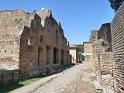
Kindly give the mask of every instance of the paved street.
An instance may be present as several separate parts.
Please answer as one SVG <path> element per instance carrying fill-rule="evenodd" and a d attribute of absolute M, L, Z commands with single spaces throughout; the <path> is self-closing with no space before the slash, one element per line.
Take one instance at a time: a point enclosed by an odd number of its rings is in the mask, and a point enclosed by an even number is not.
<path fill-rule="evenodd" d="M 32 84 L 21 88 L 11 92 L 12 93 L 96 93 L 94 88 L 93 87 L 92 75 L 91 74 L 89 70 L 85 68 L 84 64 L 78 64 L 80 65 L 76 65 L 68 69 L 61 73 L 57 74 L 54 75 L 40 80 L 35 82 Z"/>

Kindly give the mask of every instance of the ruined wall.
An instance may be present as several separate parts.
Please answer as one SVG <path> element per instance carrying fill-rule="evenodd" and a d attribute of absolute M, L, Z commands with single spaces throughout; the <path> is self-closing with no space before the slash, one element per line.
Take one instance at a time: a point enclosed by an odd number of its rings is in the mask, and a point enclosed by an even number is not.
<path fill-rule="evenodd" d="M 110 23 L 104 23 L 106 24 L 102 24 L 102 25 L 98 32 L 98 39 L 103 39 L 106 45 L 106 51 L 109 52 L 107 51 L 111 52 L 112 50 L 112 43 L 111 32 Z"/>
<path fill-rule="evenodd" d="M 94 70 L 98 78 L 97 78 L 102 86 L 111 87 L 113 88 L 113 75 L 112 77 L 113 73 L 113 62 L 112 58 L 113 60 L 113 56 L 112 52 L 107 52 L 106 49 L 105 40 L 103 39 L 98 39 L 98 40 L 92 43 L 93 49 L 93 53 L 92 51 L 93 56 L 93 60 Z"/>
<path fill-rule="evenodd" d="M 93 50 L 92 54 L 93 58 L 93 63 L 95 67 L 96 73 L 100 74 L 99 73 L 100 67 L 100 54 L 101 54 L 105 53 L 104 40 L 103 39 L 99 39 L 99 40 L 93 42 L 92 44 Z"/>
<path fill-rule="evenodd" d="M 97 40 L 98 38 L 98 30 L 92 30 L 91 33 L 89 40 L 91 42 L 93 42 Z"/>
<path fill-rule="evenodd" d="M 52 12 L 49 10 L 45 10 L 33 13 L 28 13 L 22 10 L 17 10 L 19 9 L 15 10 L 12 10 L 0 11 L 0 37 L 0 49 L 1 47 L 0 56 L 0 67 L 3 68 L 8 67 L 9 69 L 11 65 L 15 70 L 15 68 L 19 68 L 21 72 L 22 78 L 28 77 L 29 76 L 33 76 L 38 74 L 42 72 L 43 71 L 42 69 L 59 65 L 69 63 L 69 49 L 68 42 L 65 36 L 64 37 L 64 32 L 59 21 L 58 23 L 52 16 Z"/>
<path fill-rule="evenodd" d="M 103 75 L 107 75 L 108 74 L 112 75 L 113 63 L 112 58 L 113 60 L 113 57 L 112 52 L 106 52 L 102 54 L 100 54 L 100 65 L 101 69 L 100 67 L 101 73 Z"/>
<path fill-rule="evenodd" d="M 13 11 L 11 10 L 7 10 L 5 11 L 0 11 L 0 68 L 11 69 L 17 69 L 19 64 L 19 41 L 20 43 L 19 36 L 19 32 L 20 32 L 22 28 L 25 23 L 28 16 L 27 13 L 21 10 L 17 10 Z"/>
<path fill-rule="evenodd" d="M 100 64 L 99 72 L 100 76 L 99 74 L 100 78 L 100 84 L 103 86 L 105 86 L 113 88 L 113 75 L 112 77 L 113 73 L 113 63 L 112 58 L 113 60 L 113 56 L 112 52 L 106 52 L 102 54 L 100 54 L 99 58 L 100 56 L 99 60 Z"/>
<path fill-rule="evenodd" d="M 40 68 L 47 68 L 52 67 L 57 65 L 66 64 L 67 64 L 69 52 L 67 40 L 64 35 L 63 30 L 60 25 L 60 23 L 57 23 L 55 19 L 53 18 L 51 13 L 50 10 L 44 10 L 43 12 L 42 10 L 40 14 L 39 12 L 34 14 L 34 18 L 32 19 L 30 28 L 24 29 L 22 36 L 21 34 L 20 55 L 20 64 L 19 66 L 21 70 L 23 77 L 26 77 L 26 75 L 32 76 L 36 75 L 40 73 L 45 70 L 41 70 Z"/>
<path fill-rule="evenodd" d="M 116 13 L 116 14 L 111 24 L 112 33 L 112 37 L 113 53 L 113 58 L 114 70 L 113 72 L 114 74 L 115 88 L 117 92 L 118 93 L 124 93 L 124 2 L 122 5 Z"/>

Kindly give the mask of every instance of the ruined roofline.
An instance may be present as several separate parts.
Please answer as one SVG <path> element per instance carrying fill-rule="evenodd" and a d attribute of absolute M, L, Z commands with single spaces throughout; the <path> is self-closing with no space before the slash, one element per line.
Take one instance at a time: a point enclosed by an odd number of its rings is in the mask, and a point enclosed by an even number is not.
<path fill-rule="evenodd" d="M 29 16 L 37 14 L 38 15 L 41 17 L 41 20 L 44 16 L 44 20 L 46 17 L 50 17 L 54 19 L 59 26 L 60 26 L 59 21 L 58 23 L 52 15 L 52 11 L 49 9 L 40 10 L 35 12 L 35 11 L 30 13 L 22 9 L 9 9 L 11 10 L 7 9 L 9 10 L 1 10 L 0 13 L 11 12 L 17 12 L 15 11 L 19 12 L 20 11 L 26 14 L 29 14 Z"/>
<path fill-rule="evenodd" d="M 91 33 L 97 32 L 101 29 L 95 29 L 97 30 L 93 29 L 95 30 L 91 30 Z M 112 24 L 110 23 L 103 23 L 100 28 L 103 26 Z"/>
<path fill-rule="evenodd" d="M 17 9 L 13 10 L 4 10 L 0 11 L 0 15 L 3 16 L 7 16 L 7 18 L 9 14 L 10 16 L 8 17 L 11 17 L 11 15 L 15 15 L 15 17 L 17 13 L 17 16 L 20 16 L 20 14 L 25 16 L 23 17 L 21 17 L 25 19 L 26 18 L 25 22 L 23 26 L 31 27 L 30 26 L 33 19 L 34 21 L 36 17 L 37 20 L 39 16 L 39 21 L 40 19 L 43 23 L 43 25 L 45 21 L 43 21 L 47 18 L 50 18 L 52 20 L 53 24 L 56 24 L 59 28 L 61 32 L 59 33 L 62 33 L 64 36 L 64 32 L 60 22 L 56 21 L 54 17 L 52 15 L 52 11 L 50 9 L 46 9 L 34 12 L 30 13 L 25 11 L 21 9 Z M 42 27 L 43 27 L 43 26 L 41 23 Z M 21 27 L 22 29 L 22 24 Z"/>
<path fill-rule="evenodd" d="M 26 14 L 33 15 L 37 14 L 41 17 L 45 16 L 47 17 L 51 17 L 50 16 L 52 17 L 52 12 L 50 9 L 46 9 L 41 11 L 33 12 L 30 13 L 22 9 L 9 9 L 7 10 L 1 10 L 0 13 L 13 12 L 22 12 Z M 42 16 L 39 15 L 40 12 L 42 15 Z M 45 11 L 46 15 L 43 14 Z"/>
<path fill-rule="evenodd" d="M 110 25 L 110 23 L 104 23 L 101 25 Z"/>
<path fill-rule="evenodd" d="M 30 13 L 22 9 L 13 9 L 15 10 L 11 9 L 9 10 L 2 10 L 1 9 L 0 14 L 2 13 L 6 13 L 9 12 L 7 13 L 12 12 L 18 12 L 16 13 L 21 12 L 28 15 L 32 20 L 36 14 L 40 16 L 39 17 L 42 19 L 40 20 L 45 20 L 46 17 L 50 17 L 60 28 L 62 31 L 63 29 L 60 22 L 57 21 L 52 15 L 52 11 L 49 9 L 40 10 L 35 12 L 35 11 Z"/>
<path fill-rule="evenodd" d="M 38 14 L 41 18 L 42 19 L 46 19 L 44 18 L 49 17 L 53 18 L 52 13 L 53 12 L 49 9 L 43 9 L 45 10 L 41 10 L 34 12 L 34 13 Z"/>
<path fill-rule="evenodd" d="M 64 32 L 60 22 L 56 20 L 52 14 L 52 10 L 48 9 L 42 9 L 44 10 L 36 11 L 36 15 L 37 13 L 41 18 L 43 20 L 48 17 L 50 17 L 53 21 L 54 23 L 55 21 L 55 25 L 56 23 L 64 34 Z"/>
<path fill-rule="evenodd" d="M 0 13 L 9 12 L 13 12 L 20 11 L 26 14 L 30 14 L 31 13 L 24 11 L 26 10 L 20 9 L 8 9 L 4 10 L 0 10 Z"/>
<path fill-rule="evenodd" d="M 103 24 L 102 24 L 99 30 L 103 27 L 106 26 L 110 26 L 110 23 L 105 23 Z"/>

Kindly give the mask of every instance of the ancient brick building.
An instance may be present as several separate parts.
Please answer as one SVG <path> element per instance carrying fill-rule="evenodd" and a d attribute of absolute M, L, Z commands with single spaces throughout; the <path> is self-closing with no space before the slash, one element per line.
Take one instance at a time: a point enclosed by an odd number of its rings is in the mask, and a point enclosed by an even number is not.
<path fill-rule="evenodd" d="M 114 79 L 115 83 L 114 83 L 116 91 L 118 92 L 116 93 L 124 93 L 124 2 L 122 5 L 116 13 L 116 14 L 111 24 L 112 34 L 112 38 L 113 54 L 113 60 L 114 68 L 113 66 L 114 70 L 113 72 L 114 74 Z"/>
<path fill-rule="evenodd" d="M 17 10 L 12 10 L 0 11 L 0 67 L 8 69 L 8 68 L 15 69 L 20 69 L 21 72 L 24 77 L 27 76 L 31 76 L 39 74 L 42 68 L 56 66 L 61 64 L 65 64 L 69 62 L 69 49 L 68 42 L 64 35 L 64 32 L 61 26 L 60 22 L 58 22 L 53 18 L 51 10 L 45 10 L 47 9 L 38 12 L 32 13 L 28 13 L 22 10 L 16 9 Z"/>

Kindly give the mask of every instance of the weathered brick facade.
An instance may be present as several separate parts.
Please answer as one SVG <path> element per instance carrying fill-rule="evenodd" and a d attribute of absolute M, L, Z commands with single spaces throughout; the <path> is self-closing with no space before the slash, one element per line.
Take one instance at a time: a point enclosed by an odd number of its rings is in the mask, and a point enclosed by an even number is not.
<path fill-rule="evenodd" d="M 110 23 L 104 23 L 106 24 L 102 24 L 102 25 L 98 32 L 98 39 L 103 39 L 106 45 L 106 51 L 107 51 L 111 52 L 112 50 L 112 43 L 111 32 Z"/>
<path fill-rule="evenodd" d="M 112 60 L 113 56 L 112 58 L 112 52 L 106 52 L 102 54 L 100 54 L 100 65 L 101 69 L 100 67 L 101 71 L 101 75 L 105 75 L 109 74 L 112 75 L 112 68 L 113 70 L 112 64 Z"/>
<path fill-rule="evenodd" d="M 33 13 L 28 13 L 22 10 L 7 10 L 5 11 L 0 11 L 0 50 L 1 48 L 0 55 L 0 67 L 2 68 L 6 68 L 6 69 L 11 67 L 13 69 L 20 69 L 21 73 L 22 73 L 22 77 L 33 76 L 38 74 L 41 73 L 42 69 L 48 67 L 69 63 L 69 48 L 67 40 L 64 35 L 64 32 L 62 28 L 60 23 L 55 20 L 52 16 L 52 12 L 49 10 L 45 10 Z"/>
<path fill-rule="evenodd" d="M 92 63 L 93 67 L 92 67 L 99 79 L 102 85 L 106 86 L 111 85 L 109 86 L 113 86 L 112 77 L 112 71 L 113 67 L 112 69 L 113 64 L 112 57 L 113 59 L 112 53 L 112 49 L 111 34 L 110 23 L 105 23 L 104 25 L 103 23 L 100 29 L 100 30 L 91 31 L 91 35 L 89 40 L 91 41 L 92 45 Z M 83 49 L 86 50 L 86 49 L 87 48 Z M 105 77 L 108 76 L 107 78 Z"/>
<path fill-rule="evenodd" d="M 116 14 L 111 24 L 112 34 L 112 38 L 113 54 L 113 60 L 114 68 L 113 66 L 114 70 L 113 72 L 114 74 L 114 79 L 115 83 L 114 83 L 116 91 L 118 92 L 116 93 L 124 93 L 124 2 L 122 5 L 116 13 Z"/>
<path fill-rule="evenodd" d="M 92 52 L 93 56 L 93 59 L 95 64 L 96 70 L 99 70 L 102 66 L 99 65 L 105 60 L 103 60 L 107 55 L 110 56 L 110 59 L 106 59 L 107 63 L 106 61 L 106 64 L 111 65 L 112 65 L 112 56 L 111 58 L 112 54 L 111 51 L 112 53 L 112 45 L 111 32 L 110 23 L 104 23 L 106 24 L 102 24 L 101 28 L 96 32 L 96 31 L 92 31 L 91 34 L 90 40 L 92 41 L 93 53 Z M 112 68 L 111 67 L 111 71 L 106 70 L 106 73 L 111 72 L 112 72 Z M 95 33 L 95 36 L 93 34 L 92 36 L 93 32 Z M 96 37 L 96 39 L 93 38 L 93 36 Z M 110 52 L 111 53 L 106 53 L 106 52 Z M 109 66 L 108 67 L 109 69 Z"/>
<path fill-rule="evenodd" d="M 93 60 L 96 71 L 99 71 L 100 69 L 100 55 L 104 53 L 105 53 L 105 47 L 103 46 L 104 40 L 102 39 L 95 41 L 91 44 L 94 44 L 92 45 L 93 49 L 92 56 L 93 56 Z"/>

